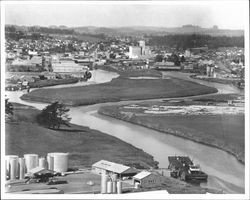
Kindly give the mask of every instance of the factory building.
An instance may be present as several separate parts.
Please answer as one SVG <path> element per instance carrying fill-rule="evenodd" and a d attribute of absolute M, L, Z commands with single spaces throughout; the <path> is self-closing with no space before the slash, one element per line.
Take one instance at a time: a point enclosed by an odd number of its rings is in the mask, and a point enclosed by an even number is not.
<path fill-rule="evenodd" d="M 54 152 L 56 153 L 48 153 L 47 157 L 47 161 L 44 157 L 38 158 L 40 157 L 36 154 L 24 154 L 24 158 L 20 158 L 16 155 L 6 155 L 5 158 L 5 165 L 6 179 L 9 180 L 20 179 L 24 179 L 25 175 L 25 173 L 30 174 L 36 174 L 34 173 L 45 174 L 51 172 L 57 172 L 61 173 L 69 171 L 68 170 L 68 153 Z"/>
<path fill-rule="evenodd" d="M 159 70 L 181 70 L 181 66 L 174 66 L 176 65 L 172 62 L 156 62 L 153 67 L 154 69 Z"/>
<path fill-rule="evenodd" d="M 67 60 L 63 60 L 65 61 L 56 62 L 52 62 L 52 68 L 53 72 L 60 73 L 75 73 L 82 72 L 84 73 L 87 69 L 87 67 L 85 66 L 80 65 L 75 63 L 73 60 L 69 61 Z"/>
<path fill-rule="evenodd" d="M 119 178 L 124 177 L 131 177 L 137 174 L 137 170 L 131 167 L 120 164 L 114 163 L 115 162 L 111 162 L 104 160 L 100 160 L 92 165 L 92 171 L 93 173 L 101 175 L 102 173 L 109 174 L 117 174 Z"/>
<path fill-rule="evenodd" d="M 161 177 L 157 175 L 147 171 L 143 171 L 139 173 L 134 176 L 133 177 L 134 185 L 136 186 L 138 185 L 143 188 L 152 187 L 156 186 L 161 185 Z"/>
<path fill-rule="evenodd" d="M 214 65 L 207 65 L 206 70 L 208 78 L 209 77 L 214 77 L 214 67 L 215 69 Z"/>
<path fill-rule="evenodd" d="M 129 46 L 129 58 L 132 59 L 139 59 L 148 58 L 150 55 L 151 54 L 150 51 L 149 46 L 148 48 L 145 44 L 145 41 L 139 41 L 138 44 L 138 46 Z"/>

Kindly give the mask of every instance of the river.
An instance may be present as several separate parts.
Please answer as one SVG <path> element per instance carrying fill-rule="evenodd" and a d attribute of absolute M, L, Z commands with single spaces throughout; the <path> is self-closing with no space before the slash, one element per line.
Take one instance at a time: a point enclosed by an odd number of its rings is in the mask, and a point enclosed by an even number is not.
<path fill-rule="evenodd" d="M 211 147 L 178 137 L 160 132 L 112 118 L 98 114 L 97 111 L 101 106 L 108 105 L 122 104 L 123 102 L 104 103 L 87 106 L 74 107 L 70 108 L 70 117 L 72 118 L 71 122 L 79 125 L 86 126 L 116 137 L 137 147 L 142 149 L 153 156 L 155 160 L 159 162 L 159 167 L 166 168 L 168 165 L 168 155 L 187 155 L 191 157 L 195 163 L 200 164 L 202 170 L 209 174 L 209 178 L 206 183 L 202 183 L 201 187 L 206 187 L 220 189 L 227 193 L 244 193 L 244 178 L 245 180 L 244 171 L 244 165 L 238 162 L 234 156 L 216 148 Z M 24 101 L 19 98 L 24 92 L 12 92 L 7 94 L 11 101 L 33 106 L 40 109 L 47 105 L 42 103 L 28 102 Z M 103 71 L 97 71 L 95 77 L 95 83 L 109 81 L 118 75 L 114 73 L 105 72 L 105 78 L 102 76 L 104 75 Z M 229 86 L 223 88 L 223 85 L 204 81 L 201 83 L 211 86 L 211 84 L 219 89 L 219 93 L 230 93 L 235 90 L 233 87 Z M 163 74 L 165 77 L 172 76 L 180 76 L 176 74 L 164 72 Z M 185 80 L 189 76 L 181 74 Z M 139 101 L 128 101 L 125 103 L 134 103 Z M 72 84 L 71 87 L 75 85 L 76 84 Z M 61 85 L 60 87 L 65 87 Z"/>

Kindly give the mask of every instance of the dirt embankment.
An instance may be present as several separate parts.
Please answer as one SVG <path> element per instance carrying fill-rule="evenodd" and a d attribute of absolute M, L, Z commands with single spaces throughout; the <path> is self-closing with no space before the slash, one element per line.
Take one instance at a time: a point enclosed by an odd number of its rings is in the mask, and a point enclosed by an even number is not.
<path fill-rule="evenodd" d="M 218 148 L 223 150 L 235 156 L 241 163 L 245 163 L 244 156 L 245 158 L 244 149 L 244 131 L 238 130 L 243 127 L 242 122 L 244 123 L 244 115 L 235 116 L 229 115 L 222 117 L 219 115 L 194 115 L 190 116 L 176 115 L 174 116 L 146 114 L 137 114 L 133 112 L 125 112 L 118 106 L 104 106 L 99 109 L 98 113 L 135 124 L 143 126 L 152 129 L 170 134 L 188 139 L 197 142 Z M 174 125 L 178 120 L 178 126 Z M 210 127 L 211 122 L 214 124 Z M 233 119 L 234 123 L 231 123 Z"/>

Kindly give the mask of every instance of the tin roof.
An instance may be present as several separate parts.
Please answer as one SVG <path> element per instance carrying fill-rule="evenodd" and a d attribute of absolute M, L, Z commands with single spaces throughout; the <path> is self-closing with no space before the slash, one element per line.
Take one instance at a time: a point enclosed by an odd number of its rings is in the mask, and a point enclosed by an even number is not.
<path fill-rule="evenodd" d="M 124 172 L 131 168 L 131 167 L 116 163 L 107 161 L 105 160 L 101 160 L 97 162 L 92 165 L 94 167 L 95 167 L 107 170 L 107 171 L 111 171 L 116 173 L 120 173 L 119 174 Z"/>
<path fill-rule="evenodd" d="M 133 178 L 137 179 L 141 179 L 140 180 L 152 174 L 152 173 L 147 171 L 143 171 L 137 174 L 138 175 L 133 176 Z"/>
<path fill-rule="evenodd" d="M 29 173 L 34 174 L 35 174 L 42 173 L 40 174 L 54 173 L 54 171 L 46 169 L 42 167 L 38 167 L 40 166 L 36 167 L 30 170 Z"/>

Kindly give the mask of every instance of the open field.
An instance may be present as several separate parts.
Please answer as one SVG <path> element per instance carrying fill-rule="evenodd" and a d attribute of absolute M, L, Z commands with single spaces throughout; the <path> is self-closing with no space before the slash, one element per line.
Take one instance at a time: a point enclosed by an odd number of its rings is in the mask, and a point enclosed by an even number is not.
<path fill-rule="evenodd" d="M 92 85 L 83 87 L 66 88 L 48 89 L 41 89 L 33 91 L 28 94 L 24 94 L 20 99 L 27 100 L 43 102 L 52 102 L 56 100 L 62 101 L 65 104 L 74 106 L 96 104 L 94 103 L 113 102 L 125 100 L 139 100 L 144 99 L 163 98 L 180 97 L 198 95 L 212 93 L 216 93 L 217 89 L 198 84 L 193 82 L 174 78 L 164 79 L 127 79 L 135 74 L 127 72 L 126 74 L 114 79 L 110 82 L 96 85 Z M 137 76 L 141 76 L 140 72 Z M 147 74 L 148 77 L 151 74 Z"/>
<path fill-rule="evenodd" d="M 200 101 L 200 102 L 196 101 L 178 102 L 145 102 L 134 105 L 116 106 L 108 106 L 100 108 L 98 112 L 102 114 L 143 126 L 177 136 L 185 138 L 222 149 L 234 155 L 240 162 L 244 163 L 244 112 L 244 107 L 235 107 L 215 105 L 207 106 L 205 101 Z M 165 105 L 165 110 L 155 111 L 160 105 L 163 109 Z M 193 107 L 197 110 L 199 108 L 199 112 L 195 111 L 192 111 Z M 240 110 L 238 112 L 234 111 L 238 109 Z M 210 102 L 212 98 L 216 99 L 215 97 L 211 97 Z M 218 97 L 219 99 L 224 97 Z M 230 112 L 233 108 L 234 110 Z"/>
<path fill-rule="evenodd" d="M 87 127 L 83 127 L 71 124 L 70 128 L 62 127 L 62 130 L 52 130 L 41 126 L 36 123 L 36 116 L 39 111 L 27 106 L 22 106 L 19 104 L 15 104 L 15 107 L 13 121 L 6 123 L 6 154 L 12 154 L 22 156 L 26 153 L 35 153 L 44 156 L 49 152 L 69 152 L 69 163 L 70 167 L 90 167 L 95 162 L 104 159 L 129 165 L 140 166 L 146 168 L 153 167 L 157 167 L 157 162 L 154 161 L 152 156 L 135 147 L 116 138 L 98 131 L 90 129 Z"/>

